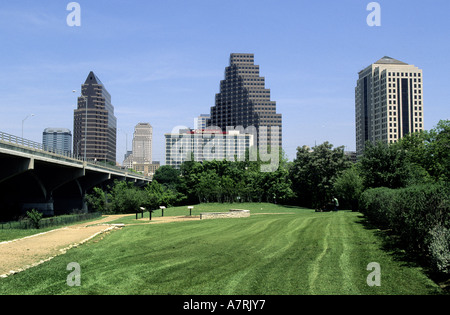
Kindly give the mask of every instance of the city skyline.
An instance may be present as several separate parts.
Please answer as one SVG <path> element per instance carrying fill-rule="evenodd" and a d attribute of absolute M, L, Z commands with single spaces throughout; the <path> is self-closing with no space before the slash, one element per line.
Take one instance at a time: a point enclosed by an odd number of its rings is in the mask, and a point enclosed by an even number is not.
<path fill-rule="evenodd" d="M 271 91 L 271 98 L 277 102 L 277 112 L 283 115 L 283 148 L 292 161 L 298 146 L 319 144 L 327 140 L 336 146 L 345 145 L 347 150 L 355 151 L 355 103 L 354 90 L 358 72 L 375 60 L 389 56 L 417 66 L 424 71 L 425 130 L 433 128 L 440 119 L 449 119 L 450 80 L 446 74 L 450 65 L 446 57 L 449 46 L 446 12 L 450 7 L 449 1 L 437 1 L 438 6 L 428 6 L 420 1 L 378 1 L 382 9 L 381 26 L 369 27 L 366 22 L 368 1 L 328 1 L 324 3 L 253 1 L 226 3 L 193 0 L 149 4 L 113 1 L 78 1 L 81 7 L 81 26 L 70 27 L 65 23 L 68 12 L 64 1 L 48 1 L 45 6 L 30 0 L 1 4 L 0 11 L 2 70 L 1 83 L 4 89 L 0 96 L 0 131 L 20 136 L 23 119 L 33 113 L 24 123 L 24 137 L 41 143 L 42 130 L 49 126 L 59 126 L 73 130 L 72 114 L 77 102 L 72 90 L 77 89 L 88 71 L 92 70 L 100 76 L 114 98 L 115 113 L 117 117 L 117 155 L 119 163 L 131 141 L 134 126 L 140 121 L 149 121 L 154 129 L 154 160 L 164 161 L 164 134 L 177 125 L 194 126 L 194 119 L 214 105 L 214 97 L 219 91 L 218 82 L 223 79 L 224 60 L 233 52 L 255 53 L 255 64 L 262 65 L 261 73 Z M 421 23 L 410 23 L 413 18 Z"/>

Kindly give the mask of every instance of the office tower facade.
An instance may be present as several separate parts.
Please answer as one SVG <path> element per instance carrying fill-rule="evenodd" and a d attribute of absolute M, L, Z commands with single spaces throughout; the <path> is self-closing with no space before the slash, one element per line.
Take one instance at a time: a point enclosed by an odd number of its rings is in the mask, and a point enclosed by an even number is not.
<path fill-rule="evenodd" d="M 83 158 L 85 155 L 87 160 L 107 161 L 116 162 L 117 119 L 114 114 L 114 108 L 111 102 L 111 96 L 99 78 L 91 71 L 82 87 L 81 94 L 83 95 L 78 98 L 78 107 L 74 112 L 73 153 Z"/>
<path fill-rule="evenodd" d="M 194 129 L 206 129 L 208 125 L 208 121 L 210 120 L 210 114 L 201 114 L 201 115 L 196 118 L 195 117 L 194 125 Z"/>
<path fill-rule="evenodd" d="M 254 65 L 254 54 L 232 53 L 230 56 L 229 65 L 225 70 L 225 78 L 220 83 L 220 91 L 215 98 L 215 106 L 211 107 L 211 117 L 208 122 L 208 126 L 216 126 L 225 131 L 229 127 L 234 128 L 241 125 L 246 131 L 256 130 L 255 137 L 255 142 L 258 146 L 269 145 L 282 147 L 282 115 L 276 113 L 276 102 L 270 100 L 270 89 L 265 89 L 265 78 L 260 76 L 260 72 L 259 65 Z"/>
<path fill-rule="evenodd" d="M 153 130 L 152 126 L 148 123 L 138 123 L 135 128 L 133 139 L 132 158 L 134 162 L 142 163 L 147 162 L 152 162 L 152 142 Z"/>
<path fill-rule="evenodd" d="M 152 162 L 152 146 L 153 130 L 152 126 L 148 123 L 138 123 L 135 128 L 133 139 L 132 151 L 128 151 L 123 162 L 123 166 L 127 168 L 132 169 L 145 175 L 146 176 L 153 176 L 156 170 L 159 168 L 160 164 L 159 162 Z"/>
<path fill-rule="evenodd" d="M 254 145 L 254 139 L 252 134 L 242 134 L 238 131 L 223 132 L 222 130 L 214 129 L 194 129 L 185 129 L 178 132 L 165 134 L 165 148 L 166 152 L 165 159 L 165 164 L 170 165 L 176 168 L 180 168 L 181 164 L 185 161 L 190 161 L 192 157 L 197 162 L 227 159 L 229 161 L 240 160 L 244 160 L 246 152 Z"/>
<path fill-rule="evenodd" d="M 395 59 L 386 56 L 360 71 L 355 90 L 355 112 L 356 134 L 356 149 L 358 157 L 362 154 L 367 141 L 375 142 L 380 141 L 387 143 L 397 142 L 401 138 L 407 134 L 424 130 L 423 89 L 423 74 L 421 69 Z"/>
<path fill-rule="evenodd" d="M 127 168 L 132 168 L 132 151 L 127 151 L 125 155 L 124 154 L 124 159 L 123 166 Z"/>
<path fill-rule="evenodd" d="M 70 130 L 65 128 L 46 128 L 43 133 L 43 144 L 44 150 L 50 151 L 55 153 L 67 155 L 71 154 L 72 134 Z"/>

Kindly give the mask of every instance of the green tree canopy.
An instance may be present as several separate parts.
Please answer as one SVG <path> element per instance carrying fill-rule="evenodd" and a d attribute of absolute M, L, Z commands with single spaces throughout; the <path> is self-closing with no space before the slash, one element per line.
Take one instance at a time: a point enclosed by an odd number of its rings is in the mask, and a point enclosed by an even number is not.
<path fill-rule="evenodd" d="M 321 207 L 332 198 L 333 190 L 333 185 L 336 178 L 342 171 L 350 167 L 351 163 L 348 158 L 344 155 L 344 146 L 334 148 L 328 141 L 311 149 L 308 146 L 298 147 L 296 157 L 293 162 L 290 171 L 290 177 L 292 181 L 293 189 L 298 198 L 298 202 L 302 205 L 310 207 Z"/>
<path fill-rule="evenodd" d="M 434 180 L 450 181 L 450 120 L 441 120 L 437 125 L 437 126 L 429 131 L 424 131 L 407 135 L 400 139 L 396 145 L 407 152 L 408 159 L 410 162 L 426 171 Z"/>
<path fill-rule="evenodd" d="M 155 180 L 160 184 L 164 185 L 169 188 L 174 189 L 178 189 L 180 184 L 181 184 L 180 175 L 180 170 L 177 169 L 169 165 L 163 165 L 157 169 L 153 177 L 153 180 Z"/>

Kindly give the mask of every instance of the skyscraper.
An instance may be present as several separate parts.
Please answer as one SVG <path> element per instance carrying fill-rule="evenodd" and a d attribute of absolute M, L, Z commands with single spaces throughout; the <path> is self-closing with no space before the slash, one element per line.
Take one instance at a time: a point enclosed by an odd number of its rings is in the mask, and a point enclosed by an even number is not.
<path fill-rule="evenodd" d="M 282 146 L 282 115 L 276 113 L 276 102 L 270 100 L 270 89 L 265 89 L 265 78 L 259 76 L 259 66 L 254 64 L 254 54 L 244 53 L 232 53 L 230 56 L 229 65 L 225 70 L 225 79 L 220 82 L 220 92 L 216 95 L 215 102 L 215 106 L 211 107 L 211 117 L 208 121 L 208 126 L 215 126 L 219 127 L 225 132 L 229 126 L 230 128 L 241 126 L 247 131 L 252 130 L 253 126 L 257 133 L 255 139 L 258 146 L 267 144 L 272 145 Z"/>
<path fill-rule="evenodd" d="M 71 130 L 64 128 L 46 128 L 43 133 L 43 146 L 45 150 L 53 152 L 60 154 L 71 154 L 72 135 Z"/>
<path fill-rule="evenodd" d="M 91 71 L 82 87 L 81 94 L 83 95 L 78 98 L 78 107 L 74 112 L 73 152 L 81 157 L 85 157 L 89 160 L 104 160 L 116 162 L 116 149 L 117 121 L 114 115 L 114 108 L 111 102 L 111 96 L 97 76 Z"/>
<path fill-rule="evenodd" d="M 152 126 L 148 123 L 139 123 L 135 126 L 135 130 L 133 138 L 133 150 L 128 152 L 125 157 L 123 164 L 123 166 L 141 173 L 147 176 L 153 176 L 154 172 L 158 169 L 160 165 L 159 162 L 152 162 L 152 146 L 153 130 Z"/>
<path fill-rule="evenodd" d="M 359 72 L 359 76 L 355 90 L 356 147 L 358 157 L 362 154 L 367 141 L 375 142 L 380 141 L 388 143 L 396 142 L 406 134 L 419 131 L 424 129 L 423 92 L 423 81 L 422 70 L 414 66 L 386 56 Z"/>
<path fill-rule="evenodd" d="M 209 125 L 207 123 L 210 118 L 210 115 L 208 114 L 201 114 L 201 115 L 194 119 L 194 129 L 207 129 L 205 128 Z"/>
<path fill-rule="evenodd" d="M 132 151 L 133 161 L 138 162 L 136 163 L 152 162 L 152 142 L 153 130 L 152 126 L 148 123 L 139 123 L 135 126 L 135 130 L 133 140 L 133 147 Z"/>

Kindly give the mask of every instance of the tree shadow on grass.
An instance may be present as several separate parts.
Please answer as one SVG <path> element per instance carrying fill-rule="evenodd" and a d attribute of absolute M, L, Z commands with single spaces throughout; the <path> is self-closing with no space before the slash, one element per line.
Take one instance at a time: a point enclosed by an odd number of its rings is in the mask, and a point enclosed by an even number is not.
<path fill-rule="evenodd" d="M 395 260 L 403 263 L 403 266 L 412 267 L 423 267 L 422 265 L 423 261 L 417 256 L 417 253 L 410 252 L 401 241 L 399 236 L 393 233 L 391 229 L 384 229 L 374 224 L 362 214 L 359 214 L 357 223 L 361 224 L 366 230 L 372 231 L 377 238 L 381 240 L 381 249 L 386 252 L 390 254 Z"/>

